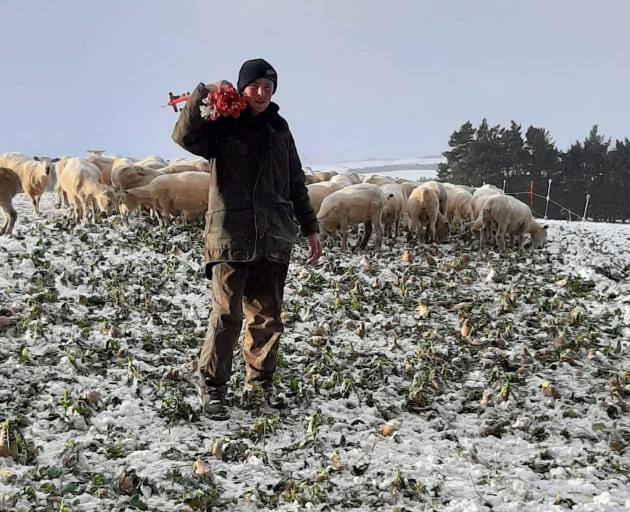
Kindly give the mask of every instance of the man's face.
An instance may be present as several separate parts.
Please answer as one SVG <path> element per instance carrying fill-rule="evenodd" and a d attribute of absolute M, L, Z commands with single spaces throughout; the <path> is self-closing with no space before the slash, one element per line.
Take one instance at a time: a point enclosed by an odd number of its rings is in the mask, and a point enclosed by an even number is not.
<path fill-rule="evenodd" d="M 243 91 L 242 95 L 254 115 L 264 112 L 269 105 L 274 89 L 273 82 L 265 78 L 260 78 L 247 85 Z"/>

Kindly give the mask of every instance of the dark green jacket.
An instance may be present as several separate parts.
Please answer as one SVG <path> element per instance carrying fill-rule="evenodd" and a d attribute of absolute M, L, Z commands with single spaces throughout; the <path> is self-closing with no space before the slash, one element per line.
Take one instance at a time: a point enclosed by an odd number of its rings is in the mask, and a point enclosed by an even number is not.
<path fill-rule="evenodd" d="M 263 258 L 288 264 L 298 229 L 295 218 L 299 224 L 303 235 L 307 236 L 319 230 L 316 216 L 310 204 L 303 171 L 288 124 L 278 113 L 279 107 L 273 102 L 261 115 L 252 116 L 247 108 L 239 118 L 220 117 L 215 121 L 202 120 L 199 108 L 208 91 L 203 84 L 199 84 L 182 111 L 172 135 L 174 141 L 188 151 L 214 162 L 204 237 L 206 263 L 251 261 Z"/>

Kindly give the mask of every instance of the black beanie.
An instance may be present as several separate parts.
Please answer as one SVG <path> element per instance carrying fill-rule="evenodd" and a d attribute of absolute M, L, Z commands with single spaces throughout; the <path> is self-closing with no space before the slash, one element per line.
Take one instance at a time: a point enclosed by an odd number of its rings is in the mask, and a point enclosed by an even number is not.
<path fill-rule="evenodd" d="M 252 59 L 243 63 L 239 72 L 239 76 L 237 86 L 239 93 L 242 93 L 246 86 L 257 79 L 265 78 L 273 82 L 274 87 L 273 92 L 275 93 L 277 86 L 277 74 L 275 70 L 268 62 L 263 59 Z"/>

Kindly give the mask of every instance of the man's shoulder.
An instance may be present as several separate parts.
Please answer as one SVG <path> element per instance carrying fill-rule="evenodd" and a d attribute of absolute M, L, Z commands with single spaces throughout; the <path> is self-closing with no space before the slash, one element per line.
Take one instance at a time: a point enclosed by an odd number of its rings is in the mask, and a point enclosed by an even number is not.
<path fill-rule="evenodd" d="M 279 106 L 275 103 L 271 102 L 268 108 L 269 110 L 269 122 L 272 127 L 277 131 L 290 131 L 288 123 L 284 117 L 279 114 Z"/>

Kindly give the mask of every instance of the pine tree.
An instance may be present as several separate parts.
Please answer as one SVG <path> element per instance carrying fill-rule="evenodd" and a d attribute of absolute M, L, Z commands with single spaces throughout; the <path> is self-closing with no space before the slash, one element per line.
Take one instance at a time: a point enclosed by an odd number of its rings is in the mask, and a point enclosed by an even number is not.
<path fill-rule="evenodd" d="M 468 121 L 461 126 L 459 130 L 454 131 L 450 138 L 448 144 L 451 149 L 443 153 L 447 160 L 446 164 L 440 163 L 437 176 L 439 181 L 447 181 L 456 183 L 469 184 L 466 180 L 467 176 L 469 154 L 471 146 L 474 142 L 476 131 L 471 122 Z"/>

